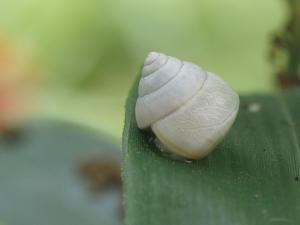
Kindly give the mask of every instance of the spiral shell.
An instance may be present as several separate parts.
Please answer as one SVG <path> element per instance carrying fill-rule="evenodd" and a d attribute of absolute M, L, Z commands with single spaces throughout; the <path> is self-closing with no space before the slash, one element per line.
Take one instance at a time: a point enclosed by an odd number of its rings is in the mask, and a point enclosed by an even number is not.
<path fill-rule="evenodd" d="M 170 151 L 182 157 L 190 159 L 199 159 L 204 157 L 220 143 L 231 127 L 237 115 L 239 104 L 239 96 L 223 79 L 212 73 L 204 70 L 192 63 L 184 61 L 159 53 L 151 52 L 145 60 L 141 79 L 139 85 L 139 96 L 137 100 L 135 112 L 138 126 L 141 129 L 151 128 L 161 143 Z"/>

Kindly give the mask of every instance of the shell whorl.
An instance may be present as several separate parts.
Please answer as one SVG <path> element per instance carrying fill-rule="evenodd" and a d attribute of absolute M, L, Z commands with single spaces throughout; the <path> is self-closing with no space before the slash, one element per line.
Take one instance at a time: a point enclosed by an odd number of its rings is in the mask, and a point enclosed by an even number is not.
<path fill-rule="evenodd" d="M 157 121 L 165 117 L 179 108 L 201 89 L 208 76 L 206 72 L 197 66 L 191 63 L 179 60 L 173 57 L 167 56 L 163 54 L 151 52 L 146 59 L 142 72 L 142 77 L 139 84 L 139 97 L 136 106 L 136 117 L 139 128 L 143 129 L 149 127 Z"/>
<path fill-rule="evenodd" d="M 155 53 L 159 55 L 158 56 L 151 52 L 146 59 L 144 65 L 142 73 L 142 78 L 139 85 L 139 96 L 143 96 L 152 93 L 160 88 L 168 82 L 179 73 L 182 68 L 184 64 L 183 62 L 173 57 L 170 57 L 163 54 Z M 153 61 L 153 56 L 155 58 Z"/>
<path fill-rule="evenodd" d="M 138 127 L 142 129 L 150 127 L 160 141 L 167 149 L 176 154 L 185 158 L 192 159 L 199 159 L 204 157 L 218 145 L 222 140 L 231 127 L 237 115 L 239 107 L 239 96 L 222 78 L 210 72 L 203 70 L 195 64 L 179 60 L 173 57 L 167 56 L 163 54 L 153 52 L 148 55 L 145 61 L 139 86 L 139 96 L 136 103 L 135 114 Z"/>
<path fill-rule="evenodd" d="M 239 107 L 239 97 L 224 80 L 214 74 L 208 72 L 208 78 L 200 91 L 181 107 L 166 117 L 151 125 L 153 131 L 162 143 L 175 153 L 189 159 L 198 159 L 204 157 L 218 145 L 222 140 L 231 127 L 237 115 Z"/>
<path fill-rule="evenodd" d="M 150 127 L 160 141 L 167 149 L 176 154 L 189 159 L 197 159 L 202 158 L 215 148 L 215 146 L 221 142 L 232 125 L 237 115 L 239 107 L 239 96 L 222 78 L 212 73 L 203 70 L 195 64 L 179 60 L 173 57 L 167 56 L 163 54 L 153 52 L 148 55 L 145 61 L 139 86 L 139 96 L 137 100 L 135 111 L 136 119 L 138 127 L 142 129 Z"/>

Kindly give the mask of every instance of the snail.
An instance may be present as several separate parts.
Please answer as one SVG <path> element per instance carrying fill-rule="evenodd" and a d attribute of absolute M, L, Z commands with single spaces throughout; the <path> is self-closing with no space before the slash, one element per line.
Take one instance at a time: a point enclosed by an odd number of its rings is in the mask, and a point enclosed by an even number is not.
<path fill-rule="evenodd" d="M 169 152 L 184 159 L 201 159 L 208 155 L 224 138 L 232 126 L 238 113 L 239 105 L 239 96 L 222 78 L 210 72 L 204 70 L 191 62 L 182 61 L 176 58 L 159 53 L 151 52 L 145 60 L 142 71 L 142 75 L 139 83 L 138 96 L 135 108 L 135 115 L 138 128 L 143 129 L 151 129 L 161 144 Z"/>

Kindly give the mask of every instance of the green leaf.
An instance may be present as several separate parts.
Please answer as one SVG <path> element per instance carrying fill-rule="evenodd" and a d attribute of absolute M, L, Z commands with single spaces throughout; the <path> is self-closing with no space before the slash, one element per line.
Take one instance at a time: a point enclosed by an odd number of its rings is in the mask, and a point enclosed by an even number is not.
<path fill-rule="evenodd" d="M 125 224 L 130 225 L 185 225 L 189 224 L 198 225 L 250 225 L 285 224 L 300 224 L 300 115 L 300 90 L 294 90 L 287 93 L 274 96 L 258 95 L 241 97 L 241 108 L 237 119 L 233 127 L 225 139 L 212 154 L 203 160 L 187 163 L 170 159 L 162 155 L 153 142 L 153 135 L 149 132 L 139 130 L 136 124 L 134 112 L 138 82 L 136 82 L 128 98 L 126 109 L 126 119 L 123 140 L 124 163 L 123 168 L 125 211 Z"/>

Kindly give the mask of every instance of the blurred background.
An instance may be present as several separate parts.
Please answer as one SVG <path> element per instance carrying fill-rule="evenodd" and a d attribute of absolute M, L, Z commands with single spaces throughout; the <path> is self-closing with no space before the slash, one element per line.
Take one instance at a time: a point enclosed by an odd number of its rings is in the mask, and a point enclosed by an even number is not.
<path fill-rule="evenodd" d="M 1 50 L 2 57 L 8 57 L 12 67 L 17 67 L 24 76 L 30 76 L 35 83 L 35 104 L 31 114 L 37 117 L 46 117 L 57 118 L 84 124 L 105 132 L 119 141 L 122 133 L 125 99 L 134 78 L 138 75 L 141 64 L 149 51 L 158 51 L 194 62 L 209 70 L 221 75 L 236 89 L 241 93 L 262 92 L 269 92 L 273 89 L 271 69 L 267 57 L 271 34 L 284 22 L 286 3 L 281 0 L 227 0 L 223 1 L 213 0 L 196 1 L 158 0 L 149 1 L 127 0 L 88 0 L 84 1 L 64 0 L 2 0 L 0 4 L 0 45 L 7 50 Z"/>
<path fill-rule="evenodd" d="M 45 201 L 51 215 L 59 215 L 50 210 L 55 208 L 64 215 L 79 216 L 85 223 L 79 220 L 54 220 L 53 224 L 98 224 L 102 217 L 103 224 L 118 224 L 117 220 L 109 220 L 110 213 L 98 214 L 105 206 L 89 200 L 73 172 L 77 170 L 91 181 L 94 188 L 101 180 L 96 173 L 102 170 L 109 171 L 113 181 L 119 186 L 117 174 L 119 170 L 120 147 L 124 116 L 124 107 L 126 98 L 133 81 L 137 76 L 144 59 L 149 51 L 157 51 L 193 62 L 224 77 L 236 90 L 243 94 L 260 93 L 269 93 L 275 90 L 273 71 L 268 58 L 273 33 L 283 25 L 287 16 L 287 3 L 282 0 L 201 0 L 155 0 L 149 1 L 125 0 L 1 0 L 0 5 L 0 129 L 2 136 L 0 142 L 1 166 L 0 178 L 5 184 L 0 191 L 0 225 L 40 224 L 46 214 L 41 209 Z M 118 191 L 101 201 L 111 208 L 119 209 Z M 94 158 L 95 154 L 102 155 L 101 162 L 79 163 L 77 169 L 73 165 L 85 158 Z M 113 151 L 112 161 L 109 165 L 103 165 L 103 160 Z M 32 202 L 34 208 L 23 211 L 28 202 Z M 28 216 L 38 211 L 41 217 Z M 16 213 L 22 215 L 19 220 L 14 217 Z M 20 137 L 27 140 L 18 144 Z M 25 125 L 19 125 L 19 121 L 25 121 Z M 40 197 L 36 200 L 36 192 L 40 193 Z M 53 170 L 53 165 L 61 170 Z M 27 203 L 20 206 L 20 201 Z M 49 206 L 49 198 L 53 201 Z M 56 174 L 61 174 L 58 179 Z"/>

